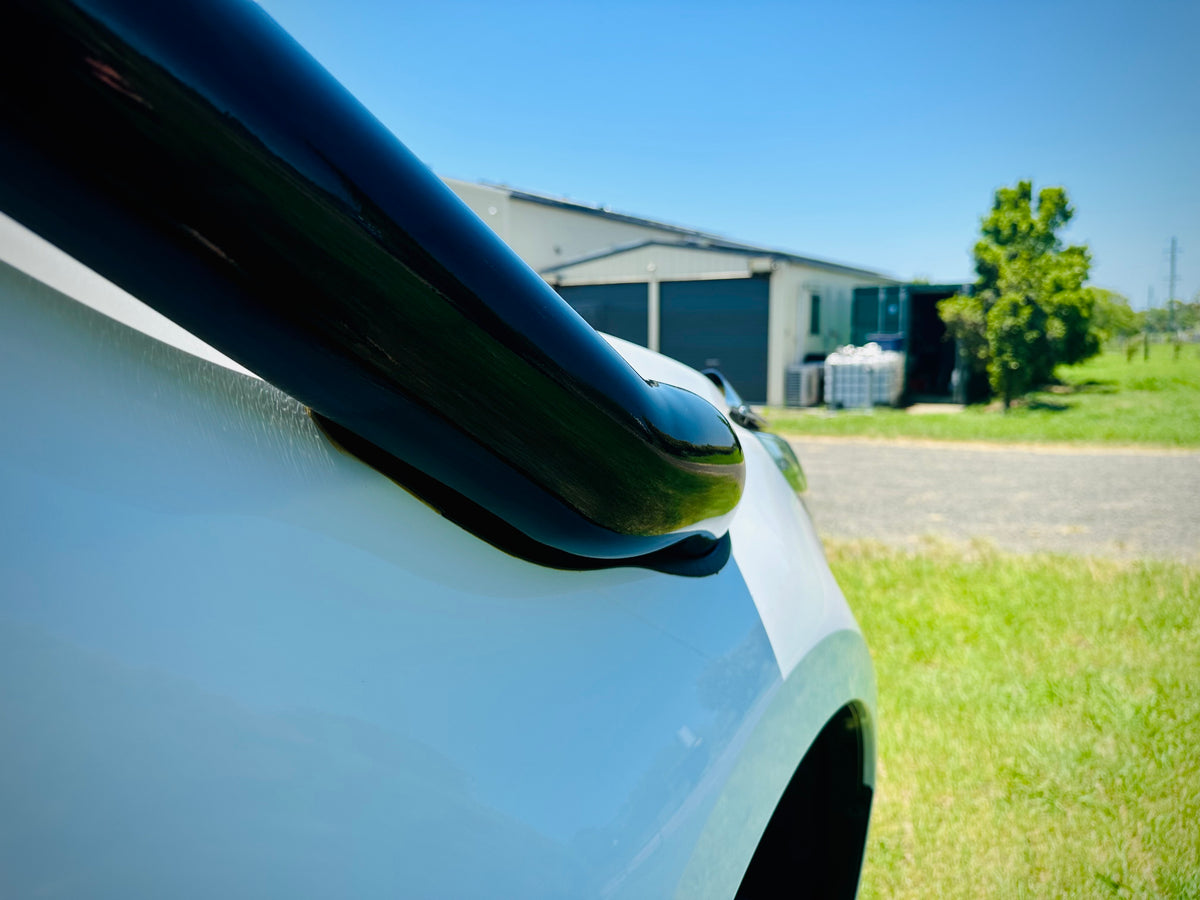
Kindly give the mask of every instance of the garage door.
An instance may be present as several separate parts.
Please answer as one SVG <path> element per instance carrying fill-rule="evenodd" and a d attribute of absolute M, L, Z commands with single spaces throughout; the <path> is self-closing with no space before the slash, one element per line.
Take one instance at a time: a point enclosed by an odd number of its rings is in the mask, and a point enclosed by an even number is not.
<path fill-rule="evenodd" d="M 643 282 L 595 285 L 565 286 L 557 288 L 560 295 L 590 324 L 598 330 L 646 347 L 648 340 L 648 285 Z"/>
<path fill-rule="evenodd" d="M 699 370 L 711 366 L 720 369 L 747 402 L 764 403 L 767 396 L 767 377 L 769 278 L 764 276 L 742 279 L 691 281 L 665 281 L 660 284 L 661 324 L 661 352 Z"/>

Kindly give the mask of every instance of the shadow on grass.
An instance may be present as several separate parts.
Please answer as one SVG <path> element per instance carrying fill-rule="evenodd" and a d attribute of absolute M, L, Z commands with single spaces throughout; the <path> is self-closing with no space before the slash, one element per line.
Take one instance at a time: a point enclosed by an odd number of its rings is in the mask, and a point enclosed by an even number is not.
<path fill-rule="evenodd" d="M 1025 405 L 1027 409 L 1040 411 L 1059 412 L 1067 411 L 1072 408 L 1071 404 L 1058 402 L 1047 400 L 1029 400 Z"/>
<path fill-rule="evenodd" d="M 1128 886 L 1108 875 L 1097 870 L 1093 870 L 1097 880 L 1113 894 L 1120 896 L 1125 891 L 1132 893 L 1132 889 Z"/>
<path fill-rule="evenodd" d="M 1109 380 L 1088 380 L 1086 381 L 1056 384 L 1047 386 L 1046 390 L 1052 393 L 1061 394 L 1094 393 L 1099 394 L 1112 394 L 1120 392 L 1116 381 Z"/>

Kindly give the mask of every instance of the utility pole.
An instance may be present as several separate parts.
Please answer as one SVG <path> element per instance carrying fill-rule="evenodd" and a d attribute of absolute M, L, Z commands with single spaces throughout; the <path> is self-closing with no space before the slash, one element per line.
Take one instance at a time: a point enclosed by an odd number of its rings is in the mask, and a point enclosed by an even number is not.
<path fill-rule="evenodd" d="M 1168 312 L 1168 328 L 1173 335 L 1175 331 L 1174 302 L 1174 292 L 1176 281 L 1176 270 L 1177 242 L 1174 236 L 1171 238 L 1170 253 L 1170 267 L 1169 271 L 1167 308 Z"/>
<path fill-rule="evenodd" d="M 1143 348 L 1143 362 L 1148 361 L 1149 355 L 1150 330 L 1149 327 L 1149 311 L 1153 308 L 1154 296 L 1153 285 L 1148 286 L 1147 303 L 1147 315 L 1144 321 Z"/>

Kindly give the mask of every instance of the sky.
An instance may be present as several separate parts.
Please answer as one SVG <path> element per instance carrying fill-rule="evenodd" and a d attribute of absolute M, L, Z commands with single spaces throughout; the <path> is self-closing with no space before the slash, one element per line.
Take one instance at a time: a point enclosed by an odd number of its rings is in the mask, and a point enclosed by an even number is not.
<path fill-rule="evenodd" d="M 1065 187 L 1077 213 L 1063 237 L 1091 247 L 1093 284 L 1126 294 L 1137 309 L 1167 299 L 1170 239 L 1178 239 L 1176 298 L 1191 299 L 1200 287 L 1200 2 L 877 3 L 857 2 L 548 2 L 261 0 L 261 5 L 438 175 L 513 186 L 910 278 L 958 284 L 974 278 L 970 251 L 996 188 L 1024 180 Z"/>

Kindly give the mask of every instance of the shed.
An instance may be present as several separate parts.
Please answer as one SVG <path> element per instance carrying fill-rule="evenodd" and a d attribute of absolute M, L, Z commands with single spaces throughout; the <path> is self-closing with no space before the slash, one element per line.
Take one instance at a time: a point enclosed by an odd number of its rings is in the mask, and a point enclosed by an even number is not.
<path fill-rule="evenodd" d="M 827 353 L 851 340 L 854 288 L 896 286 L 899 282 L 880 272 L 732 240 L 716 235 L 558 198 L 498 186 L 447 180 L 448 185 L 591 324 L 598 329 L 659 351 L 696 368 L 712 366 L 722 370 L 748 402 L 783 405 L 787 368 Z"/>

